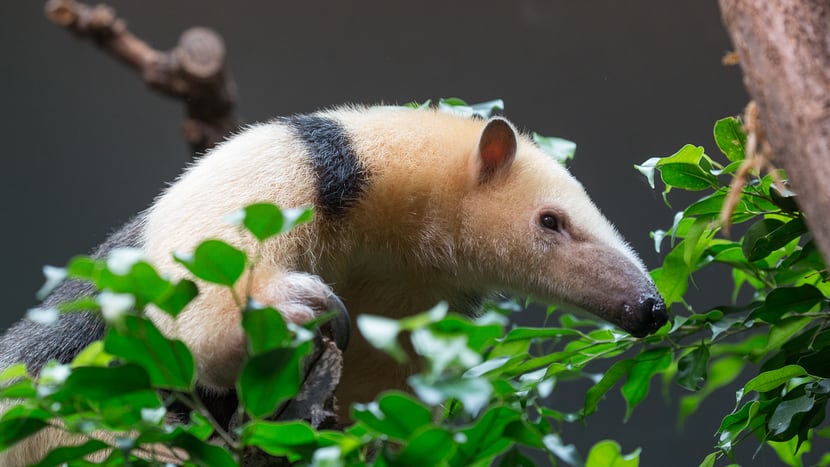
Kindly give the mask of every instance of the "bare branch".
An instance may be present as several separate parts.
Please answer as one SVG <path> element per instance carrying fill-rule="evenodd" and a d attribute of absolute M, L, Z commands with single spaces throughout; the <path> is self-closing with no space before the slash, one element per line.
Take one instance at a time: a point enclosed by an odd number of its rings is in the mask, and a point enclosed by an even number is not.
<path fill-rule="evenodd" d="M 184 101 L 186 106 L 186 116 L 183 123 L 184 134 L 195 155 L 202 153 L 223 139 L 238 126 L 240 121 L 235 110 L 237 97 L 235 85 L 225 67 L 225 48 L 222 38 L 214 31 L 201 27 L 190 28 L 183 33 L 177 46 L 166 52 L 156 50 L 129 31 L 125 21 L 117 16 L 111 7 L 104 5 L 89 6 L 72 0 L 50 0 L 46 3 L 45 14 L 51 21 L 68 29 L 80 37 L 89 39 L 116 58 L 134 69 L 148 86 L 164 94 Z"/>

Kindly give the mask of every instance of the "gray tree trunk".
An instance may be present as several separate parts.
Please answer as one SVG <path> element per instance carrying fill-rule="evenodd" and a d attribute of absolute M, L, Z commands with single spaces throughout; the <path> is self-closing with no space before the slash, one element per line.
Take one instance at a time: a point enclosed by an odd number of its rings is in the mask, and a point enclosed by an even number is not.
<path fill-rule="evenodd" d="M 719 0 L 722 16 L 740 60 L 746 88 L 759 107 L 761 121 L 774 154 L 776 164 L 786 170 L 793 190 L 798 194 L 797 200 L 806 217 L 806 221 L 825 260 L 830 262 L 830 224 L 827 217 L 830 213 L 830 0 Z"/>

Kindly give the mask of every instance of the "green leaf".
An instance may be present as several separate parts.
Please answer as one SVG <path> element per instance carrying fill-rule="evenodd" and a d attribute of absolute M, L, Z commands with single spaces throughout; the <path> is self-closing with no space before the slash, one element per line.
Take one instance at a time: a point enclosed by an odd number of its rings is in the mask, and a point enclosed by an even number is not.
<path fill-rule="evenodd" d="M 580 456 L 576 448 L 573 444 L 565 445 L 558 434 L 548 434 L 543 439 L 545 445 L 548 450 L 564 462 L 574 467 L 580 467 L 585 465 Z"/>
<path fill-rule="evenodd" d="M 42 301 L 56 288 L 62 283 L 67 276 L 68 272 L 65 268 L 61 268 L 48 265 L 44 265 L 42 270 L 46 280 L 44 284 L 36 293 L 36 298 Z"/>
<path fill-rule="evenodd" d="M 92 366 L 105 367 L 110 366 L 115 357 L 104 350 L 104 341 L 95 341 L 79 352 L 71 362 L 71 367 L 74 368 L 86 366 Z"/>
<path fill-rule="evenodd" d="M 413 375 L 408 380 L 409 384 L 420 399 L 429 405 L 435 406 L 447 400 L 456 399 L 461 402 L 465 411 L 472 415 L 476 415 L 489 401 L 493 391 L 492 384 L 484 378 L 463 377 L 437 381 L 430 381 L 422 375 Z"/>
<path fill-rule="evenodd" d="M 102 261 L 98 261 L 88 256 L 81 255 L 72 258 L 66 268 L 67 273 L 67 277 L 72 278 L 91 281 L 94 282 L 97 272 L 104 267 L 104 263 Z"/>
<path fill-rule="evenodd" d="M 255 421 L 245 425 L 241 441 L 244 446 L 255 446 L 274 456 L 298 456 L 306 459 L 311 457 L 318 444 L 316 432 L 305 422 L 298 421 L 282 422 L 275 422 Z"/>
<path fill-rule="evenodd" d="M 709 171 L 711 169 L 702 147 L 697 147 L 690 145 L 686 145 L 673 155 L 661 159 L 656 163 L 655 167 L 660 170 L 661 177 L 667 188 L 675 187 L 691 191 L 697 191 L 718 186 L 717 178 Z"/>
<path fill-rule="evenodd" d="M 173 285 L 162 294 L 153 298 L 153 303 L 157 305 L 158 307 L 175 318 L 198 294 L 198 289 L 195 283 L 189 280 L 183 279 Z"/>
<path fill-rule="evenodd" d="M 28 376 L 28 372 L 24 363 L 17 363 L 7 367 L 0 371 L 0 383 L 3 383 L 20 378 L 24 378 Z"/>
<path fill-rule="evenodd" d="M 540 449 L 544 448 L 543 435 L 538 429 L 527 421 L 523 420 L 516 420 L 507 425 L 504 431 L 504 436 L 524 445 L 527 446 Z"/>
<path fill-rule="evenodd" d="M 627 375 L 636 362 L 632 359 L 626 359 L 614 363 L 605 373 L 600 381 L 587 390 L 584 406 L 584 416 L 592 415 L 596 410 L 599 402 L 603 397 L 623 376 Z"/>
<path fill-rule="evenodd" d="M 699 467 L 714 467 L 714 464 L 717 459 L 719 454 L 720 454 L 720 450 L 715 452 L 711 453 L 705 457 L 703 461 L 699 464 Z"/>
<path fill-rule="evenodd" d="M 485 119 L 489 118 L 496 112 L 503 111 L 505 107 L 504 101 L 501 99 L 495 99 L 489 101 L 473 104 L 470 106 L 473 110 L 473 114 L 480 117 Z"/>
<path fill-rule="evenodd" d="M 437 334 L 443 334 L 453 336 L 465 336 L 467 340 L 467 346 L 471 349 L 477 352 L 482 352 L 486 349 L 490 348 L 504 333 L 504 324 L 478 320 L 474 323 L 467 318 L 456 315 L 450 315 L 431 324 L 430 328 Z"/>
<path fill-rule="evenodd" d="M 246 255 L 241 251 L 219 240 L 206 240 L 200 244 L 192 255 L 177 253 L 174 258 L 197 277 L 208 282 L 229 286 L 233 286 L 244 271 L 246 263 Z"/>
<path fill-rule="evenodd" d="M 306 223 L 312 220 L 313 216 L 313 208 L 291 208 L 281 209 L 273 204 L 269 203 L 257 203 L 245 207 L 241 212 L 241 222 L 259 241 L 263 241 L 273 236 L 284 233 L 289 231 L 299 224 Z M 235 219 L 238 216 L 231 216 Z"/>
<path fill-rule="evenodd" d="M 471 465 L 478 462 L 489 461 L 497 455 L 509 448 L 512 442 L 502 436 L 505 429 L 511 422 L 520 419 L 521 414 L 512 408 L 501 406 L 489 408 L 471 427 L 460 430 L 467 440 L 458 444 L 456 451 L 449 465 Z"/>
<path fill-rule="evenodd" d="M 395 439 L 406 440 L 416 431 L 431 424 L 431 414 L 428 408 L 408 395 L 400 392 L 390 392 L 384 394 L 378 401 L 367 404 L 355 404 L 352 409 L 352 418 L 363 423 L 368 427 L 379 434 L 385 435 Z"/>
<path fill-rule="evenodd" d="M 533 131 L 532 136 L 533 140 L 544 153 L 559 163 L 564 165 L 568 161 L 574 158 L 576 147 L 576 143 L 565 139 L 553 137 L 545 137 Z"/>
<path fill-rule="evenodd" d="M 126 364 L 121 366 L 109 367 L 82 367 L 74 369 L 58 392 L 51 395 L 51 399 L 58 401 L 88 400 L 97 403 L 123 395 L 152 389 L 149 377 L 141 366 L 134 364 Z"/>
<path fill-rule="evenodd" d="M 306 342 L 295 348 L 276 348 L 250 357 L 244 364 L 237 384 L 237 388 L 240 400 L 248 413 L 255 417 L 264 417 L 274 412 L 280 403 L 298 394 L 301 382 L 301 360 L 310 351 L 311 343 Z"/>
<path fill-rule="evenodd" d="M 746 134 L 744 133 L 742 123 L 737 118 L 731 117 L 726 117 L 716 122 L 714 129 L 714 135 L 716 143 L 720 149 L 729 160 L 733 162 L 743 160 L 745 156 Z"/>
<path fill-rule="evenodd" d="M 424 465 L 422 466 L 442 465 L 453 452 L 455 444 L 452 434 L 444 429 L 432 427 L 416 432 L 395 459 L 396 465 L 407 466 Z"/>
<path fill-rule="evenodd" d="M 786 212 L 798 212 L 800 209 L 796 201 L 797 197 L 795 193 L 785 188 L 781 189 L 776 185 L 774 184 L 770 186 L 769 193 L 771 201 L 782 210 Z"/>
<path fill-rule="evenodd" d="M 775 389 L 794 378 L 807 375 L 807 373 L 800 365 L 787 365 L 777 369 L 764 372 L 753 378 L 745 384 L 743 390 L 745 394 L 754 391 L 761 393 Z"/>
<path fill-rule="evenodd" d="M 485 119 L 490 118 L 494 111 L 499 111 L 504 109 L 504 102 L 500 99 L 494 100 L 477 104 L 469 105 L 463 100 L 458 98 L 440 98 L 438 104 L 438 110 L 468 117 L 474 116 Z"/>
<path fill-rule="evenodd" d="M 685 245 L 683 240 L 668 254 L 664 260 L 662 267 L 652 271 L 652 277 L 655 284 L 667 305 L 682 301 L 684 295 L 688 289 L 688 279 L 691 271 L 689 269 L 684 259 Z"/>
<path fill-rule="evenodd" d="M 639 463 L 640 448 L 627 455 L 622 454 L 620 445 L 616 441 L 610 440 L 604 440 L 595 444 L 589 452 L 585 467 L 637 467 Z"/>
<path fill-rule="evenodd" d="M 813 409 L 815 402 L 814 396 L 805 394 L 794 399 L 782 401 L 776 408 L 769 420 L 768 427 L 773 436 L 786 432 L 790 427 L 791 422 L 795 419 L 797 415 L 808 412 Z"/>
<path fill-rule="evenodd" d="M 634 165 L 635 169 L 645 176 L 650 186 L 653 190 L 655 187 L 654 180 L 654 176 L 657 163 L 662 159 L 658 157 L 653 157 L 638 165 Z"/>
<path fill-rule="evenodd" d="M 695 269 L 703 253 L 709 245 L 710 241 L 716 232 L 708 227 L 711 225 L 709 220 L 705 218 L 697 218 L 687 231 L 685 240 L 682 242 L 684 246 L 683 257 L 689 271 L 691 271 Z"/>
<path fill-rule="evenodd" d="M 210 442 L 202 440 L 188 433 L 184 432 L 175 437 L 171 445 L 184 449 L 188 454 L 188 464 L 193 464 L 200 467 L 237 467 L 238 465 L 227 450 Z"/>
<path fill-rule="evenodd" d="M 20 399 L 33 398 L 37 397 L 37 392 L 33 383 L 29 378 L 19 380 L 13 383 L 6 383 L 0 384 L 0 400 L 5 399 L 14 399 L 18 398 Z"/>
<path fill-rule="evenodd" d="M 744 254 L 749 261 L 756 261 L 765 258 L 773 252 L 783 247 L 792 241 L 807 232 L 807 230 L 802 218 L 797 218 L 786 223 L 777 219 L 762 219 L 751 226 L 744 235 L 742 247 Z"/>
<path fill-rule="evenodd" d="M 91 439 L 78 446 L 70 446 L 60 447 L 53 450 L 38 463 L 33 466 L 38 467 L 46 467 L 60 465 L 64 465 L 70 461 L 80 460 L 86 456 L 110 447 L 102 441 L 95 439 Z"/>
<path fill-rule="evenodd" d="M 258 308 L 253 308 L 249 307 L 242 315 L 242 325 L 248 338 L 249 344 L 253 355 L 259 354 L 266 351 L 279 347 L 286 346 L 291 340 L 291 335 L 281 314 L 277 311 L 270 307 Z"/>
<path fill-rule="evenodd" d="M 714 361 L 710 366 L 709 371 L 709 376 L 703 389 L 695 394 L 681 398 L 680 409 L 680 413 L 678 423 L 682 425 L 686 418 L 696 411 L 702 401 L 710 394 L 716 390 L 729 384 L 737 378 L 741 373 L 747 361 L 743 357 L 730 355 Z"/>
<path fill-rule="evenodd" d="M 813 285 L 805 284 L 797 287 L 780 287 L 773 290 L 767 295 L 763 305 L 754 311 L 751 316 L 753 318 L 758 318 L 770 323 L 778 323 L 784 314 L 789 313 L 804 313 L 809 311 L 825 301 L 824 295 Z"/>
<path fill-rule="evenodd" d="M 672 359 L 672 352 L 670 348 L 663 347 L 646 350 L 637 356 L 634 364 L 629 372 L 627 381 L 622 387 L 621 392 L 627 403 L 626 420 L 629 418 L 634 409 L 645 397 L 648 393 L 650 385 L 651 378 L 658 373 L 663 371 L 671 365 Z"/>
<path fill-rule="evenodd" d="M 502 342 L 506 343 L 515 341 L 541 339 L 549 339 L 554 337 L 567 336 L 578 336 L 583 334 L 581 332 L 573 329 L 559 328 L 545 328 L 523 327 L 515 327 L 503 338 Z"/>
<path fill-rule="evenodd" d="M 680 386 L 692 391 L 698 391 L 702 389 L 706 383 L 708 363 L 710 354 L 707 345 L 700 345 L 691 352 L 680 358 L 677 363 L 678 369 L 676 376 L 676 380 Z"/>
<path fill-rule="evenodd" d="M 142 317 L 127 315 L 120 326 L 110 329 L 104 340 L 104 347 L 107 352 L 120 358 L 125 361 L 136 363 L 143 367 L 148 374 L 154 386 L 169 389 L 190 390 L 193 386 L 195 379 L 195 364 L 192 354 L 181 340 L 167 340 L 149 320 Z"/>
<path fill-rule="evenodd" d="M 767 338 L 767 344 L 762 348 L 757 348 L 750 352 L 751 358 L 759 359 L 774 350 L 780 347 L 794 336 L 802 332 L 809 324 L 813 319 L 809 317 L 805 317 L 793 316 L 779 321 L 775 326 L 771 326 Z"/>
<path fill-rule="evenodd" d="M 805 464 L 802 459 L 804 455 L 810 452 L 812 444 L 808 441 L 802 444 L 800 440 L 793 438 L 785 442 L 767 441 L 767 443 L 774 451 L 778 455 L 779 459 L 787 465 L 793 467 L 804 467 Z M 823 461 L 816 464 L 809 464 L 827 467 L 827 461 L 830 460 L 830 453 L 827 453 Z"/>
<path fill-rule="evenodd" d="M 517 447 L 514 447 L 502 457 L 498 467 L 536 467 L 537 463 L 523 454 Z"/>
<path fill-rule="evenodd" d="M 763 417 L 756 417 L 762 405 L 759 401 L 752 401 L 747 403 L 739 410 L 725 417 L 722 422 L 718 432 L 719 436 L 718 447 L 728 452 L 730 452 L 737 439 L 744 430 L 759 426 L 759 420 L 763 421 Z"/>
<path fill-rule="evenodd" d="M 363 337 L 374 347 L 384 351 L 401 363 L 405 362 L 407 358 L 406 354 L 398 343 L 398 335 L 401 330 L 400 322 L 384 317 L 364 314 L 357 317 L 356 323 Z"/>
<path fill-rule="evenodd" d="M 42 429 L 48 426 L 47 422 L 39 418 L 20 417 L 10 418 L 4 416 L 0 423 L 0 451 L 7 449 L 16 443 L 36 433 Z"/>

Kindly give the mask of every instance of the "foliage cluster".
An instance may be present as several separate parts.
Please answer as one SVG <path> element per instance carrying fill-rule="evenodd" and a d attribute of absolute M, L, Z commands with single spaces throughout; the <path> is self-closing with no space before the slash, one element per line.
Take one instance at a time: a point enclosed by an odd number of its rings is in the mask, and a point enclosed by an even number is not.
<path fill-rule="evenodd" d="M 237 296 L 251 351 L 237 384 L 240 403 L 238 428 L 230 433 L 214 421 L 194 391 L 196 377 L 193 357 L 183 342 L 163 337 L 144 312 L 151 305 L 175 317 L 198 292 L 194 282 L 166 280 L 134 250 L 116 250 L 105 258 L 75 257 L 66 268 L 47 270 L 51 286 L 65 277 L 93 282 L 99 293 L 53 310 L 33 310 L 29 318 L 49 322 L 62 313 L 91 310 L 101 313 L 108 324 L 105 338 L 86 349 L 69 365 L 49 364 L 36 379 L 20 364 L 0 373 L 0 398 L 16 402 L 0 419 L 0 451 L 48 426 L 81 435 L 79 445 L 55 449 L 40 465 L 84 465 L 87 454 L 101 453 L 100 465 L 148 465 L 161 462 L 150 446 L 166 444 L 185 465 L 238 466 L 246 449 L 259 449 L 292 462 L 309 465 L 534 465 L 528 454 L 533 450 L 553 463 L 589 467 L 638 465 L 640 450 L 625 454 L 614 440 L 599 440 L 588 453 L 581 453 L 562 436 L 563 425 L 582 421 L 598 410 L 603 397 L 617 386 L 628 406 L 626 417 L 643 401 L 656 377 L 690 391 L 681 401 L 681 420 L 693 413 L 707 396 L 735 381 L 749 362 L 761 364 L 755 376 L 740 385 L 734 410 L 712 429 L 718 443 L 700 465 L 712 466 L 752 433 L 789 465 L 798 466 L 817 438 L 830 438 L 830 429 L 823 425 L 830 389 L 830 329 L 826 310 L 830 293 L 825 265 L 810 238 L 792 194 L 769 175 L 750 177 L 733 208 L 732 223 L 748 225 L 743 236 L 734 240 L 718 237 L 720 213 L 728 196 L 730 179 L 746 158 L 740 121 L 727 117 L 715 125 L 715 141 L 728 160 L 719 164 L 700 147 L 685 146 L 672 156 L 650 159 L 638 167 L 653 185 L 658 173 L 668 195 L 670 190 L 704 191 L 703 197 L 677 214 L 670 229 L 653 233 L 656 247 L 671 245 L 661 268 L 652 273 L 675 318 L 656 334 L 639 340 L 606 324 L 548 310 L 550 323 L 544 327 L 511 326 L 508 316 L 522 308 L 514 302 L 488 303 L 479 317 L 458 316 L 442 305 L 399 321 L 377 316 L 360 316 L 358 330 L 374 345 L 403 361 L 400 339 L 409 339 L 424 368 L 409 380 L 413 393 L 386 392 L 370 403 L 350 408 L 354 423 L 342 431 L 316 430 L 304 421 L 272 421 L 268 417 L 301 388 L 303 361 L 312 349 L 315 323 L 303 328 L 284 322 L 276 310 Z M 243 252 L 219 240 L 209 240 L 177 260 L 199 279 L 231 288 L 255 262 L 256 252 Z M 232 220 L 262 242 L 312 218 L 308 209 L 281 209 L 269 204 L 254 204 L 234 215 Z M 729 266 L 734 282 L 733 303 L 698 312 L 684 300 L 693 275 L 718 263 Z M 578 380 L 591 382 L 579 411 L 560 410 L 546 400 L 556 385 Z M 164 418 L 172 402 L 192 408 L 192 419 L 173 425 Z M 536 137 L 541 147 L 550 144 L 572 155 L 574 149 L 561 141 Z M 449 100 L 440 103 L 463 112 L 476 107 Z M 593 370 L 599 361 L 614 362 L 601 376 Z M 115 434 L 112 442 L 95 438 L 99 429 Z M 823 455 L 820 465 L 830 465 L 830 454 Z M 501 106 L 488 103 L 486 113 Z"/>

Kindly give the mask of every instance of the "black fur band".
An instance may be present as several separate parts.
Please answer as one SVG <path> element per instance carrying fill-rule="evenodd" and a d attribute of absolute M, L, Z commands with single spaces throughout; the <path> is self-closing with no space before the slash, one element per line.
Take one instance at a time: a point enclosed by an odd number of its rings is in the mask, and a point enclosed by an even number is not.
<path fill-rule="evenodd" d="M 298 115 L 286 118 L 283 121 L 292 127 L 306 145 L 317 180 L 317 208 L 325 217 L 336 218 L 344 216 L 347 211 L 362 194 L 368 181 L 368 173 L 360 163 L 344 127 L 334 119 L 313 115 Z"/>

